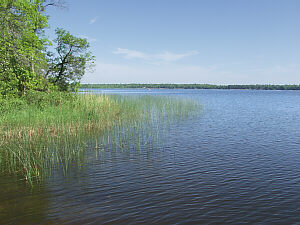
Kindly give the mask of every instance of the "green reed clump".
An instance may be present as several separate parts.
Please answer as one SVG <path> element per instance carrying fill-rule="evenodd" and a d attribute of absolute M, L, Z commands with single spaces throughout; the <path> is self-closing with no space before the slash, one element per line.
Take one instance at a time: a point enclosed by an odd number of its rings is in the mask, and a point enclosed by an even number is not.
<path fill-rule="evenodd" d="M 62 166 L 66 171 L 70 165 L 83 162 L 86 143 L 91 137 L 102 137 L 100 145 L 106 148 L 139 150 L 143 148 L 148 150 L 157 138 L 160 128 L 172 120 L 185 118 L 193 113 L 197 112 L 197 105 L 193 101 L 181 100 L 163 97 L 157 97 L 143 96 L 135 97 L 92 95 L 77 95 L 69 93 L 42 93 L 32 92 L 27 94 L 16 104 L 9 107 L 3 107 L 0 113 L 0 171 L 7 173 L 21 175 L 30 182 L 34 178 L 41 179 L 58 166 Z"/>

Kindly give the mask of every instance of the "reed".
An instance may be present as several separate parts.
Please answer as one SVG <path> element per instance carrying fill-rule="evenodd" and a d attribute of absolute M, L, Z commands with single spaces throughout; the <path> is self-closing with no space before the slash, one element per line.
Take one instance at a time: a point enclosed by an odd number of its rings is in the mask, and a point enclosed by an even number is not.
<path fill-rule="evenodd" d="M 53 170 L 60 166 L 65 172 L 73 164 L 80 165 L 85 159 L 85 150 L 93 149 L 130 150 L 138 151 L 158 148 L 160 142 L 158 133 L 172 121 L 189 117 L 197 112 L 199 106 L 195 102 L 188 100 L 182 100 L 164 97 L 139 96 L 135 97 L 96 95 L 71 95 L 66 99 L 65 95 L 54 99 L 37 101 L 33 104 L 27 103 L 17 110 L 10 110 L 0 115 L 0 166 L 1 172 L 20 176 L 30 182 L 35 179 L 40 180 L 50 175 Z M 91 143 L 96 145 L 91 147 Z"/>

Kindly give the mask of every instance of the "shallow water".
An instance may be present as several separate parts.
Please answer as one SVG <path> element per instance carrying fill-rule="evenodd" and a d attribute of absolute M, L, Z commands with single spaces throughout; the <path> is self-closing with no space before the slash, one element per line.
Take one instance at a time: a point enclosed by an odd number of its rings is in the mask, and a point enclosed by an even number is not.
<path fill-rule="evenodd" d="M 207 90 L 93 90 L 97 93 L 132 95 L 142 94 L 175 96 L 181 98 L 192 98 L 202 104 L 202 112 L 197 116 L 171 124 L 164 136 L 164 150 L 151 149 L 147 151 L 114 151 L 100 150 L 95 158 L 95 151 L 87 149 L 87 161 L 79 170 L 75 165 L 66 175 L 61 171 L 55 171 L 54 176 L 31 189 L 24 181 L 16 180 L 4 175 L 0 176 L 0 224 L 176 224 L 300 224 L 300 91 Z"/>

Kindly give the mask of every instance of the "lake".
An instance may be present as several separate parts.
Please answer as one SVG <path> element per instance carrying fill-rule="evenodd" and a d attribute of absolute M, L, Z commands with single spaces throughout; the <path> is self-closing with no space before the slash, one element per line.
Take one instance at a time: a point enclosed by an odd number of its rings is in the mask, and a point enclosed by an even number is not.
<path fill-rule="evenodd" d="M 300 91 L 217 90 L 122 89 L 104 90 L 94 89 L 94 94 L 148 95 L 172 96 L 183 99 L 193 99 L 201 104 L 201 112 L 193 117 L 171 123 L 164 135 L 164 149 L 160 151 L 153 149 L 146 151 L 108 151 L 104 149 L 95 155 L 92 150 L 87 150 L 87 159 L 80 170 L 75 166 L 65 174 L 59 170 L 50 178 L 32 188 L 23 181 L 4 175 L 0 175 L 0 224 L 300 224 Z"/>

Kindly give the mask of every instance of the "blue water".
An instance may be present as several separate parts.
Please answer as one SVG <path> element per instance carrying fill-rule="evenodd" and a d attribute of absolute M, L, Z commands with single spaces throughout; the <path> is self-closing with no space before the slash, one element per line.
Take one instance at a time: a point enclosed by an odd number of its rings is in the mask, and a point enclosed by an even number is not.
<path fill-rule="evenodd" d="M 98 159 L 91 159 L 81 171 L 75 169 L 66 177 L 57 174 L 35 191 L 28 191 L 22 186 L 15 189 L 20 194 L 16 198 L 7 187 L 0 197 L 7 202 L 6 209 L 0 209 L 0 219 L 6 223 L 27 224 L 150 224 L 300 224 L 300 91 L 264 91 L 242 90 L 173 90 L 116 89 L 112 90 L 94 90 L 95 93 L 134 95 L 165 95 L 193 99 L 202 105 L 202 112 L 197 116 L 171 124 L 165 136 L 164 151 L 158 152 L 144 152 L 134 153 L 125 151 L 115 152 L 103 151 Z"/>

